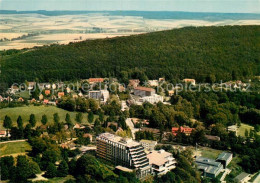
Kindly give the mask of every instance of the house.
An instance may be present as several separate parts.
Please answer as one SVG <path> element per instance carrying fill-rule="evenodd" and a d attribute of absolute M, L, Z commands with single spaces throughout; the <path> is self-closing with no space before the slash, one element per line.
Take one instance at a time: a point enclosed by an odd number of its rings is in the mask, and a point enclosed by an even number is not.
<path fill-rule="evenodd" d="M 165 80 L 165 78 L 159 78 L 159 82 L 164 82 Z"/>
<path fill-rule="evenodd" d="M 155 103 L 163 102 L 164 98 L 163 100 L 163 96 L 155 94 L 154 94 L 150 96 L 145 96 L 139 99 L 139 102 L 145 103 L 143 102 L 148 102 L 152 104 L 157 104 Z"/>
<path fill-rule="evenodd" d="M 36 85 L 36 82 L 28 82 L 28 90 L 33 90 Z"/>
<path fill-rule="evenodd" d="M 120 93 L 121 92 L 125 92 L 126 90 L 126 88 L 122 85 L 120 84 L 118 89 Z"/>
<path fill-rule="evenodd" d="M 169 96 L 173 96 L 174 94 L 174 90 L 169 90 L 168 93 Z"/>
<path fill-rule="evenodd" d="M 104 82 L 104 78 L 89 78 L 89 81 L 88 79 L 89 84 L 100 83 Z"/>
<path fill-rule="evenodd" d="M 55 90 L 57 87 L 57 85 L 56 84 L 52 84 L 52 87 L 51 88 Z"/>
<path fill-rule="evenodd" d="M 0 94 L 0 101 L 1 103 L 4 99 Z"/>
<path fill-rule="evenodd" d="M 232 153 L 222 152 L 218 157 L 216 160 L 218 162 L 222 163 L 222 164 L 225 169 L 232 160 L 233 154 Z"/>
<path fill-rule="evenodd" d="M 140 86 L 135 88 L 134 89 L 134 95 L 140 96 L 143 97 L 147 96 L 151 96 L 155 94 L 155 89 L 146 87 L 142 87 Z"/>
<path fill-rule="evenodd" d="M 80 124 L 76 123 L 73 128 L 74 129 L 84 129 L 86 127 Z"/>
<path fill-rule="evenodd" d="M 8 131 L 8 136 L 7 135 L 7 130 L 0 130 L 0 137 L 6 137 L 10 137 L 11 136 L 9 132 Z"/>
<path fill-rule="evenodd" d="M 192 132 L 194 129 L 195 128 L 184 127 L 180 126 L 182 127 L 172 127 L 172 133 L 175 137 L 178 133 L 179 132 L 183 133 L 188 136 L 192 133 Z"/>
<path fill-rule="evenodd" d="M 39 96 L 39 100 L 43 100 L 44 98 L 44 97 L 41 93 Z"/>
<path fill-rule="evenodd" d="M 60 98 L 64 97 L 64 92 L 58 92 L 58 98 Z"/>
<path fill-rule="evenodd" d="M 159 81 L 157 80 L 148 80 L 148 84 L 153 87 L 157 87 L 159 85 Z"/>
<path fill-rule="evenodd" d="M 49 104 L 49 100 L 45 99 L 44 98 L 43 104 Z"/>
<path fill-rule="evenodd" d="M 66 87 L 66 92 L 69 93 L 71 92 L 71 89 L 68 87 Z"/>
<path fill-rule="evenodd" d="M 227 132 L 234 132 L 237 137 L 238 128 L 237 125 L 231 125 L 233 126 L 228 126 L 227 130 L 229 131 Z"/>
<path fill-rule="evenodd" d="M 129 109 L 129 107 L 127 105 L 126 101 L 121 101 L 121 111 L 124 111 Z"/>
<path fill-rule="evenodd" d="M 233 179 L 235 180 L 235 181 L 239 183 L 248 183 L 250 179 L 251 179 L 250 174 L 243 172 L 241 173 Z"/>
<path fill-rule="evenodd" d="M 142 126 L 149 125 L 149 121 L 145 119 L 133 118 L 131 118 L 131 120 L 133 123 L 135 125 L 139 123 L 143 124 L 142 125 Z"/>
<path fill-rule="evenodd" d="M 51 93 L 51 91 L 49 90 L 45 90 L 45 95 L 50 95 Z"/>
<path fill-rule="evenodd" d="M 11 88 L 10 93 L 13 93 L 14 94 L 19 91 L 19 87 L 16 85 L 12 85 Z"/>
<path fill-rule="evenodd" d="M 189 84 L 196 85 L 196 83 L 195 79 L 183 79 L 183 82 Z"/>
<path fill-rule="evenodd" d="M 219 175 L 222 170 L 223 172 L 223 165 L 219 162 L 217 162 L 213 159 L 211 159 L 203 157 L 202 158 L 201 156 L 196 158 L 195 162 L 197 166 L 198 170 L 202 171 L 203 175 L 203 176 L 211 178 L 215 178 Z"/>
<path fill-rule="evenodd" d="M 220 141 L 220 137 L 216 136 L 209 135 L 205 135 L 206 139 L 208 139 L 210 141 Z"/>
<path fill-rule="evenodd" d="M 106 103 L 109 98 L 109 91 L 107 90 L 92 90 L 94 91 L 89 91 L 89 98 L 91 98 L 101 101 L 102 103 Z"/>
<path fill-rule="evenodd" d="M 93 136 L 91 134 L 87 133 L 85 133 L 84 135 L 83 133 L 83 138 L 89 138 L 90 140 L 90 142 L 92 142 Z"/>
<path fill-rule="evenodd" d="M 24 100 L 21 96 L 18 100 L 18 102 L 24 102 Z"/>
<path fill-rule="evenodd" d="M 51 105 L 56 106 L 56 102 L 50 101 L 49 100 L 48 105 Z"/>
<path fill-rule="evenodd" d="M 158 151 L 153 150 L 150 154 L 147 155 L 148 160 L 149 158 L 149 163 L 152 167 L 153 173 L 159 176 L 163 175 L 175 168 L 176 168 L 176 163 L 175 159 L 171 153 L 165 151 L 165 150 L 162 149 Z"/>
<path fill-rule="evenodd" d="M 131 88 L 135 88 L 140 84 L 140 80 L 138 79 L 133 79 L 129 80 L 128 88 L 129 87 Z"/>
<path fill-rule="evenodd" d="M 157 145 L 157 141 L 147 140 L 142 139 L 140 142 L 142 146 L 143 146 L 145 150 L 149 151 L 153 151 L 156 145 Z"/>
<path fill-rule="evenodd" d="M 78 95 L 79 97 L 83 97 L 83 95 L 81 91 Z"/>

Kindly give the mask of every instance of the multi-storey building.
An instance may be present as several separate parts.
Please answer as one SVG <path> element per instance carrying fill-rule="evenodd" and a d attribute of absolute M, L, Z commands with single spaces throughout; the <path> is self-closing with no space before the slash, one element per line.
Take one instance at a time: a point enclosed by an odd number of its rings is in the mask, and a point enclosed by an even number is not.
<path fill-rule="evenodd" d="M 150 174 L 151 174 L 151 166 L 149 165 L 149 161 L 144 151 L 144 150 L 143 146 L 139 143 L 131 139 L 125 138 L 120 137 L 109 133 L 104 133 L 99 135 L 96 139 L 97 145 L 97 156 L 113 163 L 116 165 L 121 165 L 125 167 L 135 169 L 137 177 L 140 178 L 144 177 Z"/>
<path fill-rule="evenodd" d="M 106 103 L 109 98 L 109 91 L 107 90 L 92 90 L 94 91 L 89 91 L 89 98 L 93 98 L 94 99 L 99 100 L 103 103 Z"/>
<path fill-rule="evenodd" d="M 171 153 L 165 151 L 165 150 L 162 149 L 158 151 L 153 151 L 149 154 L 147 156 L 149 160 L 149 162 L 152 167 L 153 173 L 159 176 L 165 174 L 175 168 L 176 163 L 175 159 Z"/>

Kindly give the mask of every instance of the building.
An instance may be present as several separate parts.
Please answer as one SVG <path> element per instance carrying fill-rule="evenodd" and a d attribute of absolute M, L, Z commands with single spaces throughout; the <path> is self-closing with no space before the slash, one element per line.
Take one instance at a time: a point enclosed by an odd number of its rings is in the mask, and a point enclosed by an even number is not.
<path fill-rule="evenodd" d="M 250 179 L 251 179 L 250 174 L 243 172 L 241 173 L 233 179 L 235 180 L 235 181 L 239 183 L 248 183 Z"/>
<path fill-rule="evenodd" d="M 93 137 L 91 134 L 87 133 L 84 133 L 86 134 L 83 134 L 83 138 L 89 138 L 90 140 L 91 143 L 93 139 Z"/>
<path fill-rule="evenodd" d="M 234 132 L 237 137 L 238 128 L 237 125 L 231 125 L 233 126 L 228 126 L 227 130 L 229 131 L 227 132 Z"/>
<path fill-rule="evenodd" d="M 178 133 L 179 132 L 184 133 L 184 134 L 189 136 L 192 132 L 194 129 L 195 128 L 184 127 L 180 126 L 182 127 L 172 127 L 172 133 L 175 137 Z"/>
<path fill-rule="evenodd" d="M 140 84 L 140 80 L 138 79 L 133 79 L 129 80 L 128 88 L 129 87 L 131 88 L 135 88 Z"/>
<path fill-rule="evenodd" d="M 163 96 L 157 95 L 158 94 L 154 94 L 150 96 L 146 96 L 139 99 L 139 101 L 143 103 L 144 102 L 148 102 L 152 104 L 158 103 L 159 102 L 163 102 Z"/>
<path fill-rule="evenodd" d="M 36 87 L 36 82 L 28 82 L 28 90 L 30 90 L 34 89 L 35 85 Z"/>
<path fill-rule="evenodd" d="M 213 159 L 206 158 L 202 157 L 197 157 L 195 162 L 197 166 L 197 167 L 201 172 L 202 170 L 203 176 L 211 178 L 214 178 L 218 176 L 221 171 L 223 171 L 223 165 L 219 162 L 217 162 Z"/>
<path fill-rule="evenodd" d="M 205 135 L 205 138 L 210 141 L 220 141 L 220 137 L 216 136 L 209 135 Z"/>
<path fill-rule="evenodd" d="M 7 130 L 0 130 L 0 137 L 6 137 L 10 137 L 11 136 L 9 132 L 8 131 L 8 136 L 7 135 Z"/>
<path fill-rule="evenodd" d="M 113 163 L 116 165 L 119 165 L 136 170 L 136 174 L 138 178 L 142 178 L 150 174 L 151 174 L 151 166 L 149 165 L 149 161 L 144 151 L 144 150 L 143 146 L 139 143 L 131 139 L 125 138 L 120 137 L 109 133 L 104 133 L 99 135 L 96 139 L 97 145 L 97 156 Z"/>
<path fill-rule="evenodd" d="M 51 93 L 51 91 L 49 90 L 45 90 L 45 95 L 50 95 Z"/>
<path fill-rule="evenodd" d="M 196 85 L 196 83 L 195 79 L 183 79 L 183 82 L 189 84 Z"/>
<path fill-rule="evenodd" d="M 226 168 L 228 164 L 232 161 L 233 154 L 232 153 L 222 152 L 218 157 L 216 160 L 218 162 L 222 163 L 223 167 Z"/>
<path fill-rule="evenodd" d="M 64 92 L 58 92 L 58 98 L 60 98 L 64 97 L 65 93 L 64 95 Z"/>
<path fill-rule="evenodd" d="M 107 90 L 92 90 L 94 91 L 89 91 L 89 98 L 91 98 L 101 101 L 102 103 L 106 103 L 109 98 L 109 91 Z"/>
<path fill-rule="evenodd" d="M 148 84 L 153 87 L 157 87 L 159 85 L 159 81 L 157 80 L 148 80 Z"/>
<path fill-rule="evenodd" d="M 176 168 L 176 162 L 171 153 L 165 151 L 165 150 L 162 149 L 158 151 L 153 150 L 150 154 L 147 155 L 148 160 L 149 158 L 149 163 L 152 167 L 153 173 L 159 176 L 165 174 L 175 168 Z"/>
<path fill-rule="evenodd" d="M 141 86 L 134 88 L 134 95 L 140 96 L 142 97 L 151 96 L 155 94 L 155 89 L 146 87 L 142 87 Z"/>
<path fill-rule="evenodd" d="M 91 84 L 97 83 L 101 83 L 104 82 L 104 78 L 89 78 L 88 82 Z"/>
<path fill-rule="evenodd" d="M 143 146 L 145 150 L 149 151 L 153 151 L 156 145 L 157 145 L 157 141 L 148 140 L 144 140 L 144 139 L 140 141 L 141 145 Z"/>
<path fill-rule="evenodd" d="M 39 96 L 39 100 L 43 100 L 44 98 L 44 97 L 41 93 Z"/>

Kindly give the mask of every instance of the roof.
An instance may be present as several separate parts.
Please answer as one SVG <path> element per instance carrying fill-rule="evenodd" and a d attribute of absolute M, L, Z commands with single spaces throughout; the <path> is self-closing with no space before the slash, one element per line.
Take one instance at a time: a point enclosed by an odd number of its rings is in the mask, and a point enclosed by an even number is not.
<path fill-rule="evenodd" d="M 184 82 L 195 82 L 195 79 L 183 79 Z"/>
<path fill-rule="evenodd" d="M 4 130 L 0 130 L 0 135 L 5 135 L 6 133 L 6 131 Z"/>
<path fill-rule="evenodd" d="M 115 168 L 122 171 L 127 172 L 133 172 L 133 170 L 122 166 L 116 166 Z"/>
<path fill-rule="evenodd" d="M 232 158 L 232 153 L 223 152 L 218 156 L 217 160 L 223 160 L 227 161 L 231 156 Z"/>
<path fill-rule="evenodd" d="M 104 78 L 89 78 L 89 82 L 104 82 Z"/>
<path fill-rule="evenodd" d="M 209 135 L 205 135 L 205 137 L 209 140 L 220 141 L 220 137 L 216 136 Z"/>
<path fill-rule="evenodd" d="M 151 92 L 156 91 L 152 88 L 145 87 L 139 86 L 135 88 L 135 90 L 139 90 Z"/>
<path fill-rule="evenodd" d="M 182 127 L 172 127 L 172 132 L 175 136 L 180 129 L 180 132 L 185 133 L 191 133 L 192 131 L 193 129 L 194 131 L 194 128 L 184 127 L 180 126 Z"/>
<path fill-rule="evenodd" d="M 167 158 L 170 156 L 172 156 L 172 154 L 163 150 L 159 150 L 159 151 L 154 150 L 149 154 L 148 153 L 147 157 L 149 160 L 149 164 L 153 164 L 159 166 L 160 166 L 166 163 L 168 160 Z"/>
<path fill-rule="evenodd" d="M 236 175 L 235 180 L 241 181 L 250 175 L 250 174 L 243 172 L 241 173 L 237 176 Z"/>
<path fill-rule="evenodd" d="M 211 159 L 203 157 L 199 156 L 201 157 L 197 157 L 196 159 L 196 163 L 198 163 L 206 165 L 215 166 L 217 167 L 222 164 L 220 162 L 216 162 L 214 159 Z"/>

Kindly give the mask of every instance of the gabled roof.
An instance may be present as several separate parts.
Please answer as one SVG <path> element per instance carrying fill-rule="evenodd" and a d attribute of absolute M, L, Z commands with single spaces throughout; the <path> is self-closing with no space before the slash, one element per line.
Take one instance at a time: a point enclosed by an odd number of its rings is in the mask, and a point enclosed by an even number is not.
<path fill-rule="evenodd" d="M 223 152 L 218 156 L 217 160 L 223 160 L 227 161 L 231 156 L 232 158 L 232 154 L 231 153 Z"/>

